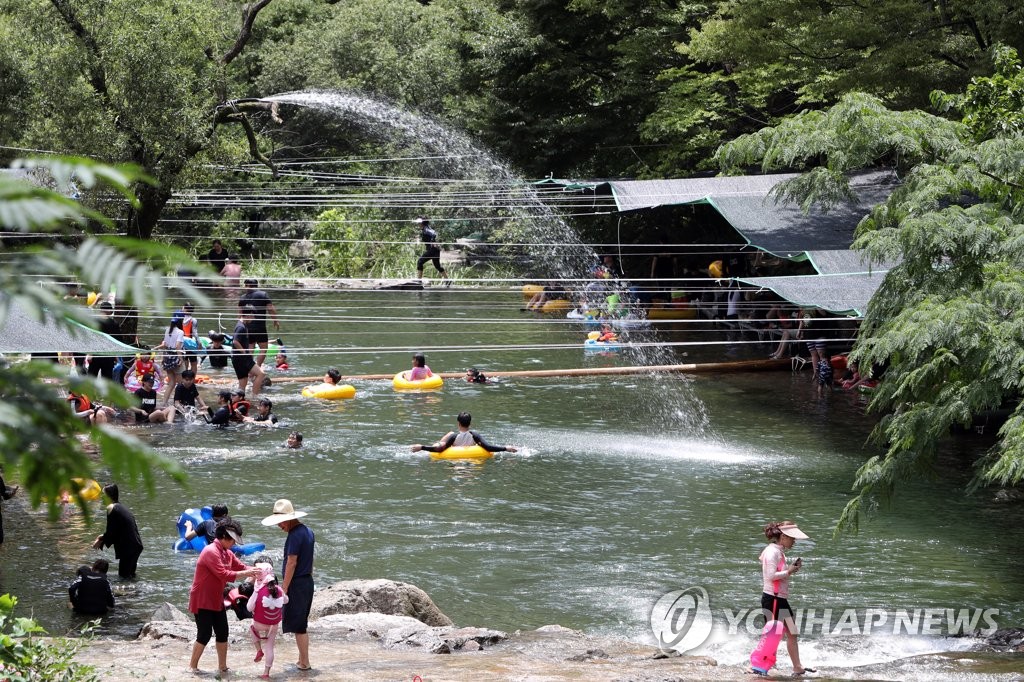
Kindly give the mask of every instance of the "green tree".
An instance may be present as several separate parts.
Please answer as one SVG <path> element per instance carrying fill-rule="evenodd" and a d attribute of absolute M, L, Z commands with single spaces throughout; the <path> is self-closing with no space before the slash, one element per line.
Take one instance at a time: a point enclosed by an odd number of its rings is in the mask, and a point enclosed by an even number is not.
<path fill-rule="evenodd" d="M 83 227 L 89 220 L 110 227 L 110 220 L 66 197 L 73 183 L 82 191 L 114 190 L 135 201 L 127 187 L 134 182 L 152 182 L 132 166 L 107 167 L 85 159 L 53 159 L 43 162 L 23 162 L 18 166 L 46 170 L 60 192 L 43 188 L 0 174 L 0 228 L 22 232 L 52 231 L 58 239 L 51 246 L 17 251 L 0 266 L 0 326 L 13 303 L 61 327 L 72 328 L 72 320 L 93 327 L 96 321 L 80 306 L 64 299 L 58 281 L 71 275 L 108 291 L 115 289 L 136 305 L 166 307 L 165 286 L 173 286 L 196 300 L 206 300 L 203 294 L 176 277 L 165 278 L 164 271 L 192 262 L 183 252 L 134 240 L 90 237 L 69 233 L 69 226 Z M 107 405 L 129 405 L 129 394 L 107 380 L 68 376 L 55 365 L 43 362 L 13 362 L 0 369 L 0 448 L 3 463 L 13 470 L 35 506 L 46 500 L 52 515 L 57 514 L 60 491 L 79 488 L 70 484 L 73 477 L 92 478 L 94 466 L 85 442 L 74 436 L 83 435 L 98 447 L 102 463 L 113 478 L 130 482 L 142 480 L 151 488 L 157 470 L 183 481 L 181 466 L 144 449 L 138 441 L 119 430 L 103 426 L 89 426 L 74 416 L 58 392 L 61 384 Z"/>
<path fill-rule="evenodd" d="M 1020 48 L 1024 36 L 1019 29 L 1019 6 L 1007 0 L 920 2 L 916 0 L 869 0 L 865 2 L 840 3 L 805 0 L 737 0 L 707 4 L 711 10 L 678 46 L 687 63 L 665 69 L 660 76 L 666 85 L 655 112 L 643 123 L 645 140 L 663 145 L 661 169 L 669 173 L 674 160 L 692 167 L 704 165 L 720 141 L 770 125 L 802 109 L 827 107 L 852 90 L 871 94 L 896 110 L 927 107 L 932 89 L 961 92 L 972 77 L 990 71 L 992 46 L 999 42 Z"/>
<path fill-rule="evenodd" d="M 237 160 L 246 148 L 238 139 L 248 139 L 248 153 L 263 161 L 256 134 L 244 112 L 226 105 L 230 93 L 242 91 L 246 75 L 232 65 L 251 38 L 257 14 L 272 1 L 262 0 L 244 5 L 213 0 L 163 0 L 141 3 L 130 0 L 0 0 L 0 35 L 9 38 L 0 47 L 0 62 L 18 65 L 9 78 L 0 78 L 0 92 L 8 96 L 0 100 L 0 121 L 17 119 L 17 125 L 0 129 L 0 143 L 88 156 L 114 162 L 131 162 L 159 182 L 133 184 L 138 200 L 122 217 L 130 235 L 148 239 L 159 217 L 176 187 L 203 176 L 202 160 L 225 154 Z M 225 123 L 239 123 L 239 128 L 223 128 Z"/>
<path fill-rule="evenodd" d="M 886 452 L 869 460 L 858 471 L 854 485 L 855 495 L 840 518 L 840 527 L 856 529 L 863 512 L 891 499 L 901 481 L 932 474 L 939 446 L 954 425 L 969 426 L 974 415 L 1009 404 L 1014 413 L 999 432 L 998 443 L 979 466 L 974 485 L 1014 485 L 1024 479 L 1024 370 L 1024 136 L 1017 125 L 1001 125 L 1000 104 L 1017 97 L 1024 82 L 1018 62 L 1004 51 L 1000 74 L 973 79 L 969 92 L 989 92 L 989 97 L 935 98 L 964 107 L 964 121 L 952 121 L 917 110 L 895 112 L 870 95 L 852 93 L 825 112 L 805 112 L 723 146 L 717 159 L 729 171 L 758 163 L 764 171 L 799 168 L 809 169 L 803 176 L 777 189 L 777 197 L 827 205 L 848 193 L 847 172 L 884 165 L 899 170 L 903 181 L 887 202 L 875 208 L 860 224 L 855 248 L 862 249 L 873 262 L 895 262 L 869 306 L 852 356 L 862 364 L 889 363 L 870 408 L 883 414 L 873 436 Z"/>
<path fill-rule="evenodd" d="M 652 151 L 642 144 L 639 129 L 645 118 L 654 111 L 658 95 L 668 84 L 656 78 L 662 70 L 685 63 L 674 47 L 685 36 L 684 3 L 667 0 L 633 0 L 614 2 L 606 0 L 500 0 L 497 4 L 505 21 L 485 28 L 467 44 L 469 50 L 465 86 L 478 93 L 474 109 L 466 111 L 466 126 L 520 169 L 534 176 L 554 175 L 561 177 L 652 173 Z"/>

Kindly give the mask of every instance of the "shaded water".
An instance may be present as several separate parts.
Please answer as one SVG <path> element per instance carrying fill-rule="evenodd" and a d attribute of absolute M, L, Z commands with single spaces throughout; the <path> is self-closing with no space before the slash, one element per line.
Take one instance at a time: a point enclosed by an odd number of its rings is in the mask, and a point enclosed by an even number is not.
<path fill-rule="evenodd" d="M 940 479 L 906 489 L 896 510 L 879 515 L 860 535 L 830 539 L 856 469 L 873 451 L 863 445 L 871 424 L 855 394 L 816 397 L 806 372 L 707 376 L 513 379 L 482 387 L 450 380 L 440 393 L 395 393 L 388 382 L 358 382 L 356 400 L 320 403 L 299 397 L 300 385 L 278 384 L 269 393 L 285 425 L 274 430 L 175 425 L 132 429 L 162 454 L 183 464 L 190 475 L 187 490 L 160 478 L 154 496 L 122 487 L 123 501 L 135 511 L 146 546 L 136 583 L 118 583 L 119 607 L 104 629 L 129 636 L 164 600 L 185 609 L 196 556 L 171 552 L 175 516 L 186 507 L 223 501 L 244 525 L 247 541 L 262 541 L 279 558 L 284 534 L 259 524 L 278 496 L 291 498 L 317 534 L 316 578 L 319 585 L 350 578 L 389 578 L 420 585 L 454 621 L 512 630 L 554 624 L 652 642 L 648 613 L 666 591 L 699 584 L 708 590 L 714 607 L 754 607 L 759 597 L 760 527 L 770 519 L 795 518 L 815 540 L 797 545 L 806 567 L 793 583 L 795 606 L 913 608 L 959 606 L 998 608 L 1000 626 L 1019 624 L 1023 617 L 1024 575 L 1020 569 L 1024 514 L 1019 504 L 1001 503 L 988 491 L 966 499 L 959 491 L 970 475 L 971 438 L 946 452 Z M 345 373 L 394 372 L 409 367 L 409 353 L 344 352 L 346 348 L 366 345 L 425 347 L 463 343 L 469 349 L 427 354 L 433 370 L 549 368 L 615 364 L 615 357 L 585 357 L 581 350 L 473 352 L 473 344 L 493 344 L 492 333 L 508 342 L 582 340 L 585 332 L 556 319 L 522 325 L 515 300 L 490 302 L 491 326 L 453 321 L 431 325 L 428 317 L 458 318 L 449 311 L 453 302 L 479 315 L 479 294 L 452 291 L 275 294 L 288 344 L 294 349 L 291 374 L 316 375 L 335 364 Z M 85 527 L 76 512 L 51 526 L 19 497 L 4 506 L 7 540 L 1 549 L 0 591 L 12 591 L 55 633 L 75 623 L 65 608 L 66 589 L 76 566 L 102 555 L 88 548 L 98 529 Z M 475 427 L 493 442 L 519 445 L 523 450 L 480 463 L 441 462 L 408 451 L 411 443 L 432 441 L 454 426 L 454 414 L 471 410 Z M 851 643 L 809 640 L 810 661 L 865 662 L 961 644 L 909 638 L 857 638 Z M 740 639 L 714 650 L 726 662 L 739 662 L 751 643 Z M 299 452 L 279 448 L 291 427 L 304 432 L 308 445 Z M 721 348 L 690 349 L 688 360 L 720 359 Z M 686 419 L 696 400 L 707 409 L 706 428 Z M 392 310 L 412 305 L 404 325 L 388 322 Z M 203 330 L 211 312 L 198 311 Z"/>

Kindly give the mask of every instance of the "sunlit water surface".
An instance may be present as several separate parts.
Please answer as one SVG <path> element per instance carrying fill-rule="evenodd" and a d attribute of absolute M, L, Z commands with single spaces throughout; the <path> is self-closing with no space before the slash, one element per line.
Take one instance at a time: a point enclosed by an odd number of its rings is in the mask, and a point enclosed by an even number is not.
<path fill-rule="evenodd" d="M 670 590 L 699 585 L 708 591 L 713 609 L 757 607 L 762 524 L 772 519 L 795 518 L 814 540 L 797 544 L 806 568 L 793 582 L 793 605 L 822 608 L 997 607 L 1001 626 L 1022 620 L 1024 523 L 1021 507 L 986 490 L 967 498 L 960 491 L 971 475 L 972 456 L 986 441 L 971 436 L 948 447 L 937 479 L 902 489 L 897 506 L 874 517 L 859 535 L 831 538 L 856 468 L 876 451 L 865 442 L 873 422 L 855 393 L 817 397 L 806 373 L 507 379 L 484 387 L 450 380 L 439 393 L 395 393 L 388 382 L 355 381 L 359 393 L 352 401 L 324 402 L 301 398 L 300 385 L 280 383 L 268 391 L 284 424 L 276 429 L 179 425 L 131 429 L 160 453 L 186 467 L 187 488 L 158 475 L 154 495 L 122 485 L 122 498 L 138 519 L 145 545 L 136 582 L 114 582 L 120 604 L 102 630 L 130 636 L 163 601 L 185 609 L 196 555 L 172 553 L 175 518 L 183 508 L 223 501 L 244 525 L 247 541 L 262 541 L 279 558 L 285 535 L 259 523 L 279 497 L 291 498 L 317 536 L 316 581 L 321 585 L 352 578 L 388 578 L 419 585 L 457 622 L 512 630 L 556 623 L 587 631 L 653 642 L 648 615 L 655 600 Z M 291 375 L 317 375 L 333 364 L 346 373 L 394 372 L 410 366 L 407 352 L 342 354 L 329 348 L 507 344 L 582 341 L 584 330 L 554 319 L 523 327 L 514 293 L 502 299 L 456 290 L 277 295 L 285 341 L 293 350 Z M 77 566 L 102 555 L 88 547 L 98 528 L 87 528 L 76 510 L 52 525 L 18 498 L 5 504 L 0 590 L 13 592 L 52 632 L 65 632 L 78 621 L 66 610 L 66 588 Z M 805 659 L 845 666 L 884 661 L 919 652 L 963 648 L 963 640 L 882 636 L 842 639 L 811 637 L 805 643 Z M 475 352 L 471 349 L 427 355 L 436 371 L 560 368 L 617 364 L 617 357 L 585 357 L 582 350 Z M 408 445 L 432 441 L 450 429 L 459 410 L 472 411 L 475 426 L 493 442 L 518 445 L 521 451 L 478 463 L 434 461 Z M 688 348 L 688 362 L 761 356 L 759 346 Z M 729 637 L 709 647 L 722 661 L 736 664 L 750 651 L 751 639 Z M 454 320 L 433 324 L 423 318 L 480 317 L 482 305 L 495 320 L 488 326 Z M 280 447 L 290 429 L 303 431 L 307 446 L 296 452 Z M 701 332 L 662 334 L 658 338 L 700 340 Z M 203 330 L 215 325 L 212 311 L 200 311 Z"/>

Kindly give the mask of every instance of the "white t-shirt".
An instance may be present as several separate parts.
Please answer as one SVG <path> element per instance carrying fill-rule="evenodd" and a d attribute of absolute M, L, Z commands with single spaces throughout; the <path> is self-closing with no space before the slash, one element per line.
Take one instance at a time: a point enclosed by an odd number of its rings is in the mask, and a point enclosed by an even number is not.
<path fill-rule="evenodd" d="M 762 565 L 763 585 L 763 592 L 768 594 L 788 598 L 788 583 L 789 577 L 785 554 L 781 546 L 777 543 L 769 543 L 759 556 Z M 777 592 L 774 584 L 778 582 Z"/>
<path fill-rule="evenodd" d="M 177 355 L 175 351 L 183 345 L 184 337 L 184 332 L 175 326 L 170 332 L 166 333 L 163 340 L 163 343 L 165 350 L 164 356 L 172 356 Z"/>

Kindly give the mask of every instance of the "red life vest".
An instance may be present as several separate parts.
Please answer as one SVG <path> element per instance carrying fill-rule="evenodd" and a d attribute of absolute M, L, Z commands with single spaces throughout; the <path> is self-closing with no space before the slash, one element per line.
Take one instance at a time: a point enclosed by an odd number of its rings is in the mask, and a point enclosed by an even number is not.
<path fill-rule="evenodd" d="M 241 416 L 248 416 L 251 406 L 250 402 L 246 400 L 241 400 L 230 403 L 231 419 L 235 421 L 241 421 Z"/>
<path fill-rule="evenodd" d="M 195 323 L 195 319 L 190 316 L 182 320 L 182 327 L 184 334 L 185 338 L 193 338 L 193 334 Z"/>
<path fill-rule="evenodd" d="M 135 371 L 140 380 L 142 375 L 147 374 L 155 374 L 155 363 L 152 358 L 143 359 L 142 357 L 136 359 L 135 364 Z"/>

